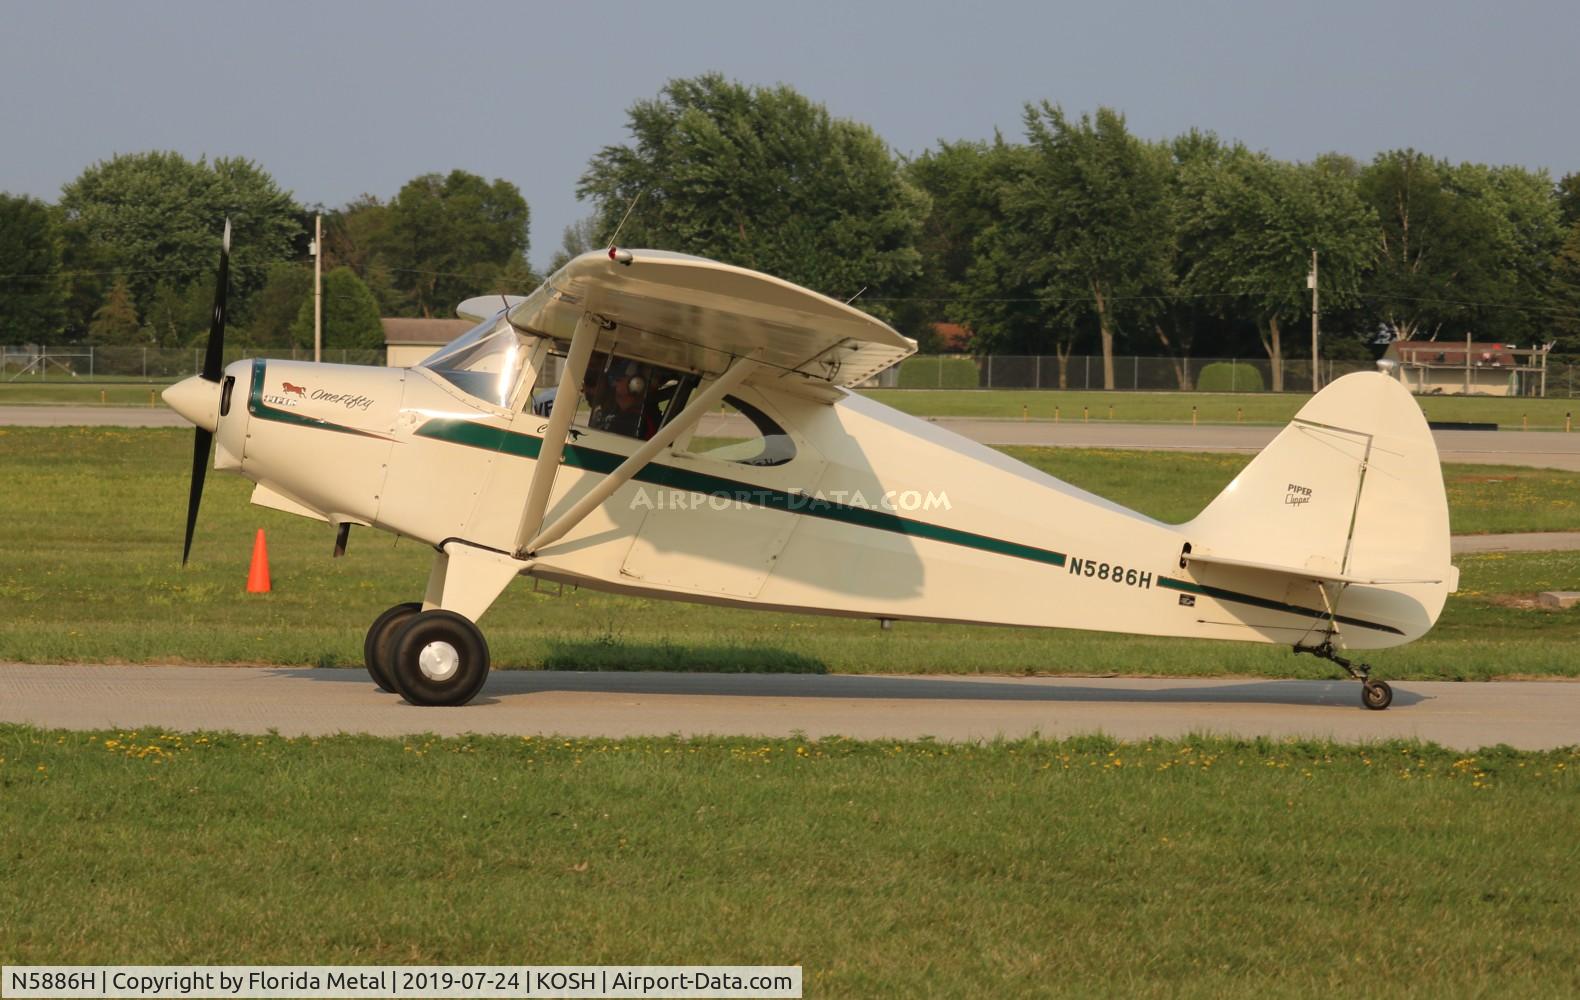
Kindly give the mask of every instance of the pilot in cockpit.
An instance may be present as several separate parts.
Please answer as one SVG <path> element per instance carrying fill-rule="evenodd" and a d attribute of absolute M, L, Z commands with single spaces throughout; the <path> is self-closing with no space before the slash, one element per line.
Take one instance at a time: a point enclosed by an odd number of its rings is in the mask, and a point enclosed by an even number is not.
<path fill-rule="evenodd" d="M 606 391 L 602 400 L 594 404 L 589 425 L 596 429 L 646 440 L 656 434 L 662 418 L 656 393 L 652 391 L 653 375 L 649 366 L 627 361 L 616 363 L 608 377 L 604 379 Z"/>

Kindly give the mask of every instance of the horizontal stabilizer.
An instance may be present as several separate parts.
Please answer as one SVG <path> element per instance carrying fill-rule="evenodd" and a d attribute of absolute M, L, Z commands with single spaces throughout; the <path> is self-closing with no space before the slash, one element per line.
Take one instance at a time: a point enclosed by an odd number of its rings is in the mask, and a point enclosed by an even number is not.
<path fill-rule="evenodd" d="M 1197 564 L 1207 564 L 1277 573 L 1300 579 L 1324 583 L 1336 583 L 1348 585 L 1379 586 L 1410 584 L 1442 584 L 1446 579 L 1442 576 L 1435 578 L 1376 578 L 1241 559 L 1218 556 L 1209 553 L 1192 551 L 1185 554 L 1182 558 L 1186 565 Z M 1451 591 L 1457 587 L 1458 568 L 1450 565 L 1446 569 L 1453 578 L 1449 583 Z"/>

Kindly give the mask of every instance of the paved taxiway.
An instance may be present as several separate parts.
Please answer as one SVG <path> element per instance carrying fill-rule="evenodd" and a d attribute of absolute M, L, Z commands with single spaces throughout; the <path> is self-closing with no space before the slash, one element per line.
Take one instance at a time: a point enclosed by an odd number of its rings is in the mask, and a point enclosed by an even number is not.
<path fill-rule="evenodd" d="M 294 735 L 358 732 L 383 735 L 484 733 L 625 738 L 638 735 L 843 736 L 867 739 L 935 738 L 952 741 L 1102 733 L 1128 739 L 1210 733 L 1247 737 L 1313 737 L 1355 741 L 1413 737 L 1467 750 L 1500 743 L 1534 750 L 1580 743 L 1580 682 L 1399 682 L 1391 709 L 1375 713 L 1359 706 L 1359 685 L 1353 682 L 1240 679 L 1069 678 L 496 671 L 475 703 L 459 709 L 416 708 L 375 689 L 362 670 L 252 667 L 0 665 L 0 721 L 73 729 L 130 728 L 204 729 Z"/>
<path fill-rule="evenodd" d="M 1023 421 L 963 418 L 936 418 L 930 422 L 976 441 L 992 445 L 1021 445 L 1255 453 L 1265 447 L 1282 428 L 1268 425 L 1188 425 L 1152 423 Z M 1443 462 L 1546 467 L 1580 471 L 1580 433 L 1501 431 L 1438 431 L 1433 433 Z M 167 407 L 123 407 L 84 405 L 0 405 L 0 425 L 31 426 L 123 426 L 127 427 L 190 426 Z M 703 433 L 727 432 L 728 424 L 715 417 L 715 423 L 703 426 Z"/>

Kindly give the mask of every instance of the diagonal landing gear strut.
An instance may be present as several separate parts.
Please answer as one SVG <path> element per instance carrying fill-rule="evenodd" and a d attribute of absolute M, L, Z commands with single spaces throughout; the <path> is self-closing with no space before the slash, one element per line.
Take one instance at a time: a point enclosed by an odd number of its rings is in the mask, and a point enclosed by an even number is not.
<path fill-rule="evenodd" d="M 1391 704 L 1392 694 L 1390 686 L 1385 681 L 1373 681 L 1370 677 L 1370 665 L 1363 663 L 1355 663 L 1337 653 L 1331 641 L 1325 641 L 1317 646 L 1294 645 L 1293 649 L 1296 654 L 1305 653 L 1334 662 L 1344 669 L 1351 677 L 1362 682 L 1362 703 L 1367 709 L 1384 710 Z"/>

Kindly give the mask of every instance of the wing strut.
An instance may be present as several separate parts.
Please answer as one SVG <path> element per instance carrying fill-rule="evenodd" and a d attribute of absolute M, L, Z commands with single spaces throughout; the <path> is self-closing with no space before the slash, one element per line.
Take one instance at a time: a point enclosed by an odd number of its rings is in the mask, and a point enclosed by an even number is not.
<path fill-rule="evenodd" d="M 541 530 L 553 484 L 560 464 L 567 435 L 579 404 L 585 371 L 601 327 L 600 321 L 589 313 L 583 313 L 575 329 L 531 480 L 516 538 L 517 558 L 527 550 L 526 542 Z"/>
<path fill-rule="evenodd" d="M 755 353 L 749 356 L 737 359 L 708 387 L 691 398 L 683 410 L 665 423 L 658 432 L 557 519 L 522 548 L 522 555 L 526 556 L 559 539 L 607 500 L 617 490 L 628 482 L 685 431 L 691 427 L 756 370 L 762 367 Z"/>

